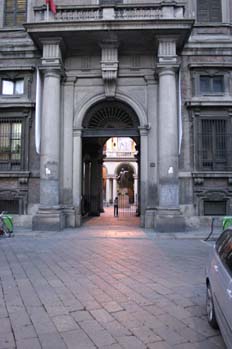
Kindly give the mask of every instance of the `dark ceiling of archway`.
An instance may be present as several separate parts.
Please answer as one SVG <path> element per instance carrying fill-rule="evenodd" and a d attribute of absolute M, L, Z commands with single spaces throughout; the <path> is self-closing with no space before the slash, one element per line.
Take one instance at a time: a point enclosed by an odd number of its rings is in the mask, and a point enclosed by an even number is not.
<path fill-rule="evenodd" d="M 120 102 L 112 101 L 105 102 L 101 102 L 97 104 L 90 108 L 83 122 L 83 128 L 94 128 L 98 129 L 102 128 L 106 129 L 113 128 L 121 129 L 119 128 L 136 128 L 139 126 L 139 122 L 138 118 L 133 109 L 124 103 Z"/>

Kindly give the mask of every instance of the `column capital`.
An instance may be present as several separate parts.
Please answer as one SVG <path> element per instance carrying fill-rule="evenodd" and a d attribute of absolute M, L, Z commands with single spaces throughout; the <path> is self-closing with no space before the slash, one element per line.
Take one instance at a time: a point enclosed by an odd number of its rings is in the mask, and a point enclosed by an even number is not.
<path fill-rule="evenodd" d="M 148 134 L 148 132 L 150 128 L 150 124 L 149 124 L 142 126 L 138 127 L 140 134 L 140 136 L 147 136 Z"/>
<path fill-rule="evenodd" d="M 175 75 L 176 73 L 179 69 L 180 65 L 178 64 L 172 64 L 162 63 L 158 63 L 156 66 L 156 70 L 158 74 L 159 77 L 163 75 Z"/>
<path fill-rule="evenodd" d="M 158 59 L 159 63 L 165 62 L 168 63 L 173 63 L 177 62 L 176 43 L 177 40 L 176 37 L 165 36 L 161 36 L 157 38 L 158 42 Z"/>
<path fill-rule="evenodd" d="M 59 79 L 64 76 L 64 72 L 61 66 L 57 65 L 58 66 L 42 66 L 39 68 L 42 73 L 43 74 L 45 78 L 52 77 L 59 78 Z"/>
<path fill-rule="evenodd" d="M 74 86 L 74 85 L 78 79 L 76 76 L 65 76 L 64 81 L 65 86 L 72 86 L 70 87 Z"/>
<path fill-rule="evenodd" d="M 83 136 L 82 135 L 82 129 L 74 129 L 73 132 L 73 137 L 76 138 Z"/>
<path fill-rule="evenodd" d="M 59 66 L 63 66 L 62 55 L 62 51 L 64 51 L 64 43 L 62 38 L 57 37 L 55 38 L 45 38 L 40 40 L 43 50 L 43 54 L 41 59 L 42 61 L 42 65 L 47 66 L 54 66 L 52 65 Z"/>

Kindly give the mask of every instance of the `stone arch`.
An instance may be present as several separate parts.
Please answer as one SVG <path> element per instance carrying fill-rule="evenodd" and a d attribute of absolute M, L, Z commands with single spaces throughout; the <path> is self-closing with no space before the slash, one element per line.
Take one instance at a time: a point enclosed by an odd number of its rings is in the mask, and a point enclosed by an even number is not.
<path fill-rule="evenodd" d="M 147 123 L 147 117 L 145 111 L 142 106 L 138 104 L 138 103 L 131 98 L 123 94 L 117 93 L 116 98 L 112 101 L 117 102 L 122 102 L 133 110 L 139 121 L 139 126 L 145 126 Z M 101 102 L 103 103 L 103 102 L 107 101 L 104 94 L 100 94 L 91 98 L 86 102 L 84 104 L 79 112 L 75 115 L 74 116 L 74 129 L 81 129 L 85 118 L 89 110 L 95 105 Z"/>
<path fill-rule="evenodd" d="M 127 162 L 123 161 L 125 162 L 120 162 L 115 168 L 114 175 L 118 175 L 119 170 L 124 166 L 128 166 L 131 167 L 135 175 L 136 173 L 137 175 L 137 171 L 134 165 L 129 161 Z"/>

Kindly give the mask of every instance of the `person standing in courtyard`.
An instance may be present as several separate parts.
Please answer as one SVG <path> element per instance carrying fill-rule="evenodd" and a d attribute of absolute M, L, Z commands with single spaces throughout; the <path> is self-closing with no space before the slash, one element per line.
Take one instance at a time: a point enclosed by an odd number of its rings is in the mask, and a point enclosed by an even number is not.
<path fill-rule="evenodd" d="M 118 197 L 115 197 L 114 202 L 114 217 L 118 217 Z"/>

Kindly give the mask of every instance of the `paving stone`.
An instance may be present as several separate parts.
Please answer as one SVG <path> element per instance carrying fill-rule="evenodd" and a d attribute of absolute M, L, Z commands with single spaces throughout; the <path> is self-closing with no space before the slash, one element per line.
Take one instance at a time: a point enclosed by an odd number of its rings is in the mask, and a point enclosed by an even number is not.
<path fill-rule="evenodd" d="M 42 349 L 42 347 L 38 339 L 36 338 L 31 338 L 29 339 L 23 339 L 16 342 L 17 346 L 17 349 Z"/>
<path fill-rule="evenodd" d="M 120 306 L 117 302 L 111 301 L 112 302 L 104 303 L 102 304 L 106 311 L 110 313 L 112 313 L 124 310 L 124 308 Z"/>
<path fill-rule="evenodd" d="M 103 325 L 106 330 L 115 338 L 123 336 L 128 336 L 132 334 L 132 332 L 130 331 L 124 326 L 117 321 L 111 321 L 113 322 L 104 323 Z"/>
<path fill-rule="evenodd" d="M 53 317 L 52 320 L 54 323 L 56 327 L 59 332 L 70 331 L 80 328 L 70 315 L 61 315 L 59 316 Z"/>
<path fill-rule="evenodd" d="M 39 335 L 39 339 L 41 343 L 43 349 L 66 349 L 67 347 L 63 339 L 63 337 L 56 333 L 51 333 L 53 334 L 43 334 Z M 33 349 L 35 348 L 30 348 Z"/>
<path fill-rule="evenodd" d="M 98 347 L 101 349 L 123 349 L 121 348 L 123 347 L 118 344 L 113 344 L 109 346 L 108 345 L 106 346 Z"/>
<path fill-rule="evenodd" d="M 145 345 L 139 340 L 134 336 L 122 336 L 124 337 L 120 337 L 117 339 L 120 345 L 125 349 L 132 349 L 130 348 L 137 349 L 146 349 L 146 345 Z"/>
<path fill-rule="evenodd" d="M 11 326 L 9 318 L 0 318 L 0 335 L 6 333 L 10 333 L 11 331 Z"/>
<path fill-rule="evenodd" d="M 147 349 L 172 349 L 175 347 L 168 345 L 170 344 L 165 343 L 167 342 L 162 341 L 162 342 L 149 343 L 147 346 Z"/>
<path fill-rule="evenodd" d="M 36 331 L 38 334 L 55 333 L 57 331 L 55 326 L 52 321 L 49 317 L 46 311 L 41 307 L 32 307 L 28 308 L 29 315 Z"/>
<path fill-rule="evenodd" d="M 98 347 L 104 346 L 107 345 L 111 345 L 116 343 L 116 341 L 107 331 L 103 330 L 98 332 L 93 333 L 89 333 L 89 337 L 91 338 L 94 344 Z"/>
<path fill-rule="evenodd" d="M 161 342 L 159 341 L 163 340 L 150 329 L 144 326 L 141 327 L 133 329 L 133 334 L 142 341 L 146 344 L 157 342 Z"/>
<path fill-rule="evenodd" d="M 77 323 L 84 321 L 91 320 L 93 320 L 93 318 L 89 311 L 85 310 L 80 310 L 82 311 L 75 311 L 70 313 L 70 314 L 74 319 Z"/>
<path fill-rule="evenodd" d="M 12 332 L 8 332 L 6 333 L 1 333 L 0 336 L 0 349 L 4 349 L 13 348 L 15 347 L 15 342 Z"/>
<path fill-rule="evenodd" d="M 63 338 L 65 343 L 68 348 L 69 349 L 96 349 L 96 347 L 87 335 L 83 331 L 79 329 L 79 330 L 63 332 L 62 335 Z"/>
<path fill-rule="evenodd" d="M 101 323 L 104 323 L 109 322 L 114 320 L 114 319 L 106 310 L 102 309 L 97 309 L 99 310 L 94 310 L 90 311 L 91 315 L 98 321 Z"/>

